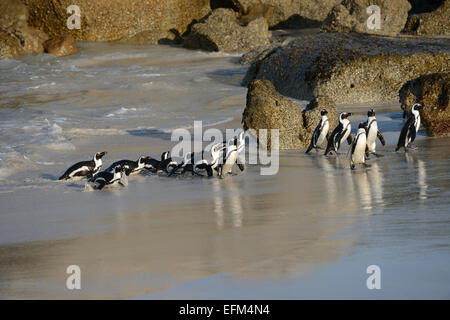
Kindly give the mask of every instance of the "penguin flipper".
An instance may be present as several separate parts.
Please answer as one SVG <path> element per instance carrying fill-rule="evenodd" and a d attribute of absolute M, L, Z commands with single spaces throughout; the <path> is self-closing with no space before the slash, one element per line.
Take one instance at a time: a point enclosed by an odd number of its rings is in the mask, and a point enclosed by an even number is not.
<path fill-rule="evenodd" d="M 379 130 L 377 132 L 377 136 L 383 146 L 385 146 L 385 140 L 383 136 Z"/>
<path fill-rule="evenodd" d="M 350 146 L 352 144 L 353 140 L 351 133 L 350 133 L 348 137 L 347 138 L 347 142 Z"/>
<path fill-rule="evenodd" d="M 412 122 L 409 127 L 408 134 L 408 138 L 410 141 L 410 143 L 414 142 L 414 141 L 416 137 L 416 130 L 413 122 Z"/>
<path fill-rule="evenodd" d="M 243 164 L 237 163 L 239 164 L 237 164 L 240 170 L 243 171 L 245 170 L 245 165 Z"/>

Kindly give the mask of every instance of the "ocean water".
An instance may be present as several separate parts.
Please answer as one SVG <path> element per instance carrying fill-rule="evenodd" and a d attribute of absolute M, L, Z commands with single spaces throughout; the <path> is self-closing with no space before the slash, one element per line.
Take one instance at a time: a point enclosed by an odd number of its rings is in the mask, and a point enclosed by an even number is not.
<path fill-rule="evenodd" d="M 88 44 L 80 44 L 80 53 L 59 59 L 49 55 L 26 56 L 13 60 L 0 60 L 0 180 L 10 189 L 19 182 L 13 176 L 23 170 L 38 166 L 60 164 L 60 154 L 76 152 L 77 148 L 71 141 L 78 138 L 91 139 L 100 136 L 150 135 L 157 134 L 168 136 L 176 128 L 191 128 L 194 120 L 202 120 L 204 126 L 209 127 L 232 120 L 242 113 L 241 101 L 246 89 L 237 85 L 246 69 L 235 62 L 239 56 L 223 53 L 207 53 L 162 46 L 139 47 L 114 44 Z"/>
<path fill-rule="evenodd" d="M 220 53 L 206 53 L 167 46 L 135 46 L 101 43 L 82 43 L 78 54 L 62 58 L 42 55 L 0 61 L 0 298 L 133 298 L 144 299 L 199 298 L 240 299 L 357 298 L 450 298 L 450 210 L 450 138 L 433 139 L 419 133 L 416 150 L 408 153 L 393 151 L 403 122 L 398 104 L 376 105 L 377 119 L 388 144 L 376 148 L 384 157 L 370 159 L 371 168 L 350 171 L 346 145 L 341 156 L 326 158 L 320 152 L 307 155 L 295 151 L 281 152 L 279 173 L 263 177 L 258 165 L 248 165 L 245 171 L 222 180 L 187 176 L 168 178 L 162 175 L 143 174 L 130 178 L 128 187 L 98 192 L 86 191 L 85 181 L 62 183 L 54 180 L 75 161 L 90 159 L 95 152 L 106 150 L 105 165 L 122 158 L 136 159 L 140 154 L 158 155 L 174 146 L 169 134 L 176 128 L 192 129 L 194 120 L 201 120 L 209 128 L 239 128 L 247 90 L 239 85 L 247 69 L 237 63 L 238 56 Z M 73 291 L 66 289 L 66 267 L 75 264 L 82 269 L 82 289 Z M 381 270 L 381 290 L 369 290 L 366 286 L 368 265 L 378 265 Z M 370 106 L 341 106 L 340 110 L 354 111 L 352 122 L 354 130 Z M 307 101 L 297 101 L 303 107 Z"/>

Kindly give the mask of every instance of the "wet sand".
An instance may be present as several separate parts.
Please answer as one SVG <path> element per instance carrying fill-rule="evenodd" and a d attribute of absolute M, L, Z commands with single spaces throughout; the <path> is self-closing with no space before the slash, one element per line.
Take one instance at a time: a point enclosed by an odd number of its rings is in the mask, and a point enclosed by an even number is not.
<path fill-rule="evenodd" d="M 325 157 L 320 154 L 306 155 L 295 151 L 280 153 L 280 171 L 275 176 L 260 176 L 260 166 L 248 166 L 245 172 L 221 180 L 186 176 L 169 178 L 157 175 L 140 175 L 130 178 L 128 187 L 98 192 L 85 191 L 85 182 L 60 183 L 54 180 L 72 163 L 89 158 L 97 151 L 106 150 L 105 166 L 120 158 L 136 159 L 141 153 L 157 157 L 175 144 L 170 141 L 170 128 L 191 128 L 194 120 L 204 120 L 211 128 L 239 128 L 247 90 L 239 86 L 246 69 L 236 64 L 237 57 L 197 52 L 163 46 L 137 47 L 112 44 L 80 44 L 80 53 L 61 59 L 44 56 L 25 57 L 18 61 L 2 61 L 0 67 L 16 77 L 15 81 L 1 75 L 0 110 L 0 298 L 55 298 L 193 299 L 404 298 L 450 298 L 450 233 L 449 211 L 450 201 L 450 138 L 434 139 L 419 135 L 417 143 L 418 149 L 407 154 L 392 152 L 402 125 L 401 112 L 395 103 L 373 106 L 388 146 L 376 149 L 385 157 L 370 160 L 372 167 L 351 172 L 345 149 L 340 157 Z M 381 290 L 368 290 L 366 267 L 379 264 L 382 273 Z M 66 269 L 70 264 L 81 267 L 81 290 L 68 290 Z M 339 109 L 352 111 L 354 128 L 364 118 L 369 106 L 343 106 Z"/>
<path fill-rule="evenodd" d="M 385 157 L 371 160 L 372 168 L 350 172 L 345 155 L 337 158 L 289 152 L 282 153 L 279 173 L 274 176 L 260 176 L 258 166 L 249 166 L 245 172 L 222 180 L 186 176 L 170 178 L 156 175 L 131 177 L 128 188 L 105 192 L 84 192 L 84 182 L 62 185 L 54 181 L 55 188 L 24 190 L 0 194 L 2 207 L 0 241 L 0 297 L 5 298 L 156 298 L 340 298 L 344 297 L 391 298 L 450 298 L 450 287 L 444 285 L 450 274 L 446 266 L 450 260 L 448 231 L 449 181 L 449 138 L 435 139 L 420 137 L 417 150 L 409 154 L 394 153 L 392 142 L 396 133 L 385 132 L 389 145 L 379 150 Z M 386 285 L 376 295 L 365 287 L 365 268 L 371 264 L 381 264 L 382 269 L 397 281 L 394 287 Z M 82 272 L 82 290 L 66 290 L 66 267 L 73 264 L 79 265 Z M 144 140 L 162 151 L 167 144 L 165 140 L 142 137 L 127 146 L 126 151 L 142 150 Z M 113 152 L 120 153 L 121 140 L 105 137 L 102 142 Z M 414 279 L 419 269 L 421 280 L 420 290 L 415 290 Z M 339 282 L 340 290 L 329 284 Z M 435 283 L 436 276 L 444 281 Z"/>

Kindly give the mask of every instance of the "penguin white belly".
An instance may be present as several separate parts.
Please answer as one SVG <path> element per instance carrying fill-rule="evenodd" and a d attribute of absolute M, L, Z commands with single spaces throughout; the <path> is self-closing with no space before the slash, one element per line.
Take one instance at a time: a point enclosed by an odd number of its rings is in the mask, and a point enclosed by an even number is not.
<path fill-rule="evenodd" d="M 71 172 L 69 175 L 70 178 L 78 178 L 75 175 L 80 172 L 87 171 L 91 170 L 88 168 L 90 167 L 84 166 L 81 167 Z M 82 178 L 81 176 L 80 178 Z"/>
<path fill-rule="evenodd" d="M 376 122 L 375 122 L 371 124 L 369 131 L 367 135 L 367 146 L 369 150 L 369 151 L 375 153 L 376 149 L 376 141 L 378 129 L 377 124 Z"/>
<path fill-rule="evenodd" d="M 318 138 L 316 146 L 318 146 L 318 147 L 322 145 L 325 139 L 329 129 L 329 122 L 327 121 L 324 125 L 320 134 Z"/>
<path fill-rule="evenodd" d="M 366 135 L 363 133 L 358 136 L 357 141 L 357 145 L 356 143 L 355 149 L 352 155 L 352 160 L 353 164 L 361 164 L 365 163 L 365 157 L 366 139 Z"/>
<path fill-rule="evenodd" d="M 222 175 L 233 172 L 232 171 L 232 168 L 235 163 L 237 159 L 238 153 L 236 150 L 234 150 L 230 152 L 222 168 Z"/>
<path fill-rule="evenodd" d="M 416 135 L 418 131 L 419 131 L 421 123 L 421 119 L 419 115 L 418 117 L 417 115 L 416 120 L 415 126 L 416 130 Z"/>

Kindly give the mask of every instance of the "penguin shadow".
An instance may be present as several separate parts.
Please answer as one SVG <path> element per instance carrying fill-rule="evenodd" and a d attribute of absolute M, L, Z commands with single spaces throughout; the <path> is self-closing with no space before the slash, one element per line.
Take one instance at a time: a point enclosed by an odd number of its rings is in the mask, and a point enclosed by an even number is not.
<path fill-rule="evenodd" d="M 45 173 L 40 176 L 40 178 L 41 178 L 45 180 L 54 181 L 59 181 L 59 176 L 58 176 L 51 174 Z"/>

